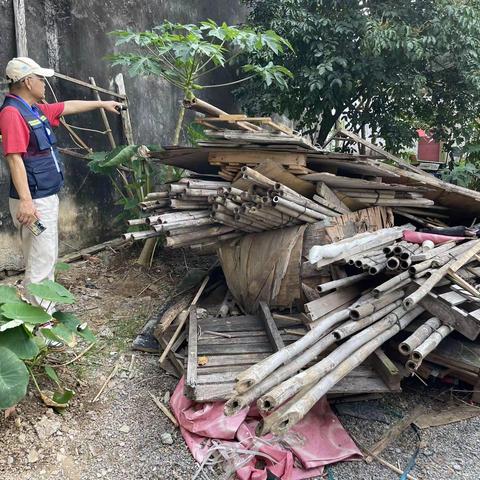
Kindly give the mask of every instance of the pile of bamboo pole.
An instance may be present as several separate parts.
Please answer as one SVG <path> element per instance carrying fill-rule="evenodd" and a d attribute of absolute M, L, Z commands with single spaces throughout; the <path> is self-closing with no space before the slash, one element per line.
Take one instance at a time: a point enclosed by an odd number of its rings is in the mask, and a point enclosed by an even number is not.
<path fill-rule="evenodd" d="M 241 235 L 236 229 L 217 222 L 212 218 L 209 199 L 220 188 L 228 186 L 229 182 L 224 182 L 196 179 L 184 178 L 176 182 L 162 186 L 160 191 L 148 194 L 140 206 L 146 217 L 128 220 L 129 226 L 142 226 L 147 229 L 137 232 L 131 232 L 124 234 L 124 239 L 142 240 L 147 238 L 164 236 L 166 247 L 176 248 L 188 246 L 194 248 L 203 248 L 217 245 L 219 241 L 235 238 Z"/>
<path fill-rule="evenodd" d="M 248 167 L 242 167 L 238 180 L 233 185 L 229 182 L 184 178 L 177 182 L 164 185 L 159 191 L 147 195 L 144 201 L 140 203 L 141 210 L 145 213 L 145 217 L 129 220 L 129 226 L 142 226 L 143 230 L 124 234 L 125 239 L 141 240 L 152 237 L 165 236 L 165 246 L 174 248 L 190 246 L 194 248 L 213 247 L 220 241 L 235 238 L 245 233 L 252 233 L 282 228 L 303 223 L 314 223 L 340 215 L 339 208 L 331 204 L 320 195 L 316 196 L 323 204 L 305 197 L 283 184 L 276 182 Z"/>
<path fill-rule="evenodd" d="M 236 376 L 235 393 L 227 402 L 224 409 L 226 415 L 232 415 L 256 401 L 257 406 L 264 417 L 257 430 L 257 435 L 263 435 L 269 432 L 282 435 L 302 419 L 320 398 L 377 349 L 426 311 L 418 302 L 442 280 L 461 269 L 472 260 L 478 260 L 476 255 L 480 250 L 480 240 L 471 240 L 459 245 L 451 242 L 423 252 L 421 246 L 402 241 L 392 241 L 372 251 L 386 264 L 389 258 L 398 258 L 412 262 L 406 269 L 396 271 L 391 278 L 364 292 L 348 304 L 315 322 L 313 328 L 303 337 L 249 368 Z M 402 353 L 410 356 L 405 366 L 413 372 L 418 369 L 426 355 L 433 351 L 443 339 L 453 331 L 452 327 L 435 318 L 430 318 L 398 347 Z M 342 288 L 356 284 L 369 277 L 369 272 L 359 274 L 318 285 L 316 290 L 321 294 L 334 291 L 341 292 Z M 417 288 L 413 293 L 410 287 L 415 284 Z"/>

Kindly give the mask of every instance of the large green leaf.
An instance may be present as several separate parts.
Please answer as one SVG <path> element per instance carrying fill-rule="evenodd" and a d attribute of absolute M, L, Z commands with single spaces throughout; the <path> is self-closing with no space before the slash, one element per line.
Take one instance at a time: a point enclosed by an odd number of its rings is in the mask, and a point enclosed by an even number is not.
<path fill-rule="evenodd" d="M 92 343 L 96 341 L 96 338 L 92 331 L 88 327 L 84 322 L 82 325 L 81 321 L 73 314 L 58 311 L 53 314 L 54 318 L 62 324 L 68 329 L 83 338 L 86 342 Z"/>
<path fill-rule="evenodd" d="M 51 316 L 41 308 L 25 303 L 7 303 L 1 306 L 0 313 L 5 317 L 16 320 L 21 320 L 27 323 L 34 324 L 40 324 L 48 322 L 51 318 Z"/>
<path fill-rule="evenodd" d="M 0 347 L 0 409 L 5 409 L 15 405 L 26 395 L 29 378 L 29 373 L 23 361 L 19 359 L 17 355 L 10 350 L 4 347 Z"/>
<path fill-rule="evenodd" d="M 20 359 L 27 360 L 35 358 L 39 354 L 39 349 L 31 334 L 21 325 L 14 328 L 12 328 L 0 333 L 0 347 L 4 347 L 9 349 L 17 355 Z"/>
<path fill-rule="evenodd" d="M 22 303 L 22 301 L 18 295 L 17 289 L 15 287 L 4 285 L 0 285 L 0 304 L 7 303 Z"/>
<path fill-rule="evenodd" d="M 27 287 L 28 292 L 37 297 L 39 297 L 45 300 L 51 301 L 56 303 L 71 304 L 75 302 L 75 298 L 71 292 L 61 285 L 51 280 L 45 280 L 42 282 L 33 284 L 29 284 Z"/>

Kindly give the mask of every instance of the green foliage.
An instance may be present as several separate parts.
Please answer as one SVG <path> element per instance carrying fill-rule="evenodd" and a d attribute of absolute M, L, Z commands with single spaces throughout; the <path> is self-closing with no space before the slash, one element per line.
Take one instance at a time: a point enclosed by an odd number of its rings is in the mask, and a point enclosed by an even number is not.
<path fill-rule="evenodd" d="M 34 375 L 34 369 L 43 363 L 48 351 L 47 339 L 61 341 L 72 348 L 76 343 L 76 337 L 79 336 L 89 343 L 96 340 L 92 332 L 74 314 L 56 311 L 53 317 L 42 308 L 31 305 L 21 298 L 16 288 L 11 286 L 0 286 L 0 409 L 4 409 L 16 404 L 26 395 L 30 374 L 42 399 L 52 406 L 61 408 L 65 407 L 74 392 L 61 387 L 57 373 L 48 365 L 44 366 L 45 372 L 60 388 L 52 394 L 51 398 L 40 389 Z M 45 281 L 37 284 L 29 284 L 27 288 L 28 292 L 45 301 L 60 304 L 72 304 L 75 300 L 73 295 L 61 285 L 52 281 Z M 53 324 L 51 328 L 41 328 L 47 321 Z M 40 329 L 41 336 L 34 335 L 34 331 Z"/>
<path fill-rule="evenodd" d="M 447 182 L 468 188 L 474 190 L 480 190 L 480 169 L 478 165 L 474 163 L 468 163 L 464 161 L 453 166 L 453 168 L 442 171 L 442 179 Z"/>
<path fill-rule="evenodd" d="M 110 179 L 116 191 L 118 196 L 116 204 L 122 206 L 122 212 L 116 217 L 115 221 L 123 221 L 130 218 L 139 217 L 141 214 L 138 204 L 143 201 L 146 195 L 152 191 L 153 184 L 161 172 L 155 171 L 148 159 L 149 147 L 156 151 L 160 151 L 161 147 L 157 145 L 144 146 L 134 145 L 120 146 L 109 152 L 95 152 L 90 155 L 89 167 L 93 172 L 107 175 Z"/>
<path fill-rule="evenodd" d="M 55 266 L 55 270 L 56 272 L 67 271 L 71 268 L 69 264 L 62 262 L 57 262 Z"/>
<path fill-rule="evenodd" d="M 205 76 L 218 69 L 234 63 L 242 53 L 255 52 L 260 55 L 265 52 L 271 52 L 278 56 L 291 48 L 289 43 L 271 30 L 260 32 L 246 26 L 230 26 L 225 23 L 219 25 L 211 19 L 197 25 L 173 23 L 166 21 L 149 31 L 142 32 L 124 31 L 115 31 L 111 33 L 117 38 L 116 46 L 126 44 L 134 48 L 134 52 L 122 53 L 109 57 L 113 65 L 127 66 L 130 75 L 152 75 L 159 76 L 182 90 L 185 98 L 191 99 L 196 91 L 223 85 L 206 85 Z M 243 63 L 239 65 L 241 71 L 252 74 L 235 82 L 240 82 L 257 75 L 267 82 L 276 82 L 282 87 L 286 87 L 286 80 L 291 74 L 285 67 L 268 62 L 257 61 L 253 63 Z"/>
<path fill-rule="evenodd" d="M 384 138 L 388 149 L 398 150 L 403 146 L 409 146 L 416 137 L 416 127 L 434 131 L 435 138 L 445 140 L 447 148 L 455 143 L 471 142 L 480 99 L 479 53 L 480 49 L 480 0 L 424 0 L 412 2 L 389 0 L 362 2 L 355 0 L 244 0 L 250 9 L 249 21 L 255 28 L 272 29 L 291 43 L 294 51 L 286 48 L 281 62 L 296 75 L 288 81 L 288 88 L 280 88 L 275 83 L 266 88 L 265 83 L 255 80 L 255 86 L 240 87 L 239 96 L 252 114 L 282 113 L 298 122 L 297 127 L 310 134 L 313 140 L 322 143 L 338 119 L 344 119 L 346 127 L 358 132 L 363 125 L 370 125 L 374 136 Z M 253 63 L 258 59 L 275 62 L 278 56 L 273 51 L 250 54 L 247 61 Z"/>

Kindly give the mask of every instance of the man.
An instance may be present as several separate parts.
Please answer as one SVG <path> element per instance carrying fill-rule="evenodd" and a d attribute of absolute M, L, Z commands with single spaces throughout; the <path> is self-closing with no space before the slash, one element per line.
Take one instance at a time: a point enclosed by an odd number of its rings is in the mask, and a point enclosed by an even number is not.
<path fill-rule="evenodd" d="M 6 75 L 10 87 L 0 111 L 0 132 L 2 136 L 3 151 L 8 163 L 11 176 L 9 205 L 14 224 L 19 229 L 26 268 L 24 284 L 35 283 L 54 278 L 54 271 L 58 253 L 58 219 L 59 201 L 57 195 L 64 183 L 63 165 L 57 148 L 56 141 L 52 128 L 58 126 L 61 116 L 74 114 L 102 108 L 110 112 L 118 114 L 122 104 L 114 101 L 82 101 L 74 100 L 51 104 L 41 103 L 45 96 L 45 77 L 53 77 L 54 70 L 42 68 L 35 61 L 26 57 L 17 57 L 8 62 L 6 69 Z M 30 229 L 37 219 L 47 228 L 36 237 Z"/>

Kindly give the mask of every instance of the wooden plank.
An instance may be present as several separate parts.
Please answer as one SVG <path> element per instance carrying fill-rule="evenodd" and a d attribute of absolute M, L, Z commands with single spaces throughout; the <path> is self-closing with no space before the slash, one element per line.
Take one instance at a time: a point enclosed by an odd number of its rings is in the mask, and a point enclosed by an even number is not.
<path fill-rule="evenodd" d="M 14 21 L 15 25 L 16 49 L 17 57 L 28 57 L 28 49 L 27 42 L 26 25 L 25 8 L 25 4 L 24 0 L 13 0 Z"/>
<path fill-rule="evenodd" d="M 229 354 L 263 353 L 273 353 L 271 345 L 269 341 L 266 341 L 262 343 L 256 343 L 245 345 L 242 344 L 228 345 L 228 349 L 226 344 L 220 345 L 203 345 L 202 348 L 201 355 L 221 355 L 226 353 L 227 350 Z"/>
<path fill-rule="evenodd" d="M 394 363 L 390 360 L 383 350 L 379 348 L 372 354 L 371 361 L 372 366 L 381 378 L 386 385 L 393 390 L 398 391 L 402 377 L 398 369 Z"/>
<path fill-rule="evenodd" d="M 242 151 L 234 150 L 236 151 L 220 151 L 210 152 L 208 157 L 209 161 L 219 162 L 223 164 L 238 163 L 243 165 L 247 163 L 260 164 L 270 160 L 283 165 L 297 165 L 306 166 L 306 155 L 301 153 L 279 152 L 274 152 L 266 150 Z"/>
<path fill-rule="evenodd" d="M 186 385 L 193 388 L 196 384 L 197 378 L 197 335 L 198 331 L 197 318 L 197 310 L 195 307 L 190 309 L 189 320 L 188 347 L 187 368 Z"/>
<path fill-rule="evenodd" d="M 305 304 L 305 311 L 312 321 L 314 321 L 359 296 L 361 289 L 357 284 L 338 291 L 333 292 L 311 302 Z"/>
<path fill-rule="evenodd" d="M 261 301 L 259 304 L 259 315 L 263 320 L 266 333 L 274 350 L 274 351 L 278 351 L 285 347 L 285 345 L 275 323 L 268 306 L 265 302 Z"/>
<path fill-rule="evenodd" d="M 198 372 L 205 368 L 221 366 L 228 367 L 238 365 L 252 365 L 259 362 L 271 354 L 267 353 L 247 353 L 243 355 L 229 355 L 224 353 L 222 354 L 210 356 L 206 358 L 207 362 L 203 365 L 198 367 L 197 373 Z M 202 356 L 201 352 L 198 357 Z"/>
<path fill-rule="evenodd" d="M 182 361 L 178 358 L 172 350 L 171 349 L 168 353 L 168 359 L 171 363 L 175 369 L 179 378 L 183 376 L 184 374 L 184 365 Z M 168 342 L 167 339 L 162 336 L 157 339 L 159 343 L 162 348 L 162 350 L 166 348 Z"/>
<path fill-rule="evenodd" d="M 210 318 L 201 321 L 201 327 L 203 331 L 207 330 L 210 331 L 223 332 L 227 333 L 231 332 L 254 331 L 263 331 L 263 326 L 261 320 L 255 317 L 247 315 L 247 316 L 230 317 L 214 319 Z"/>

